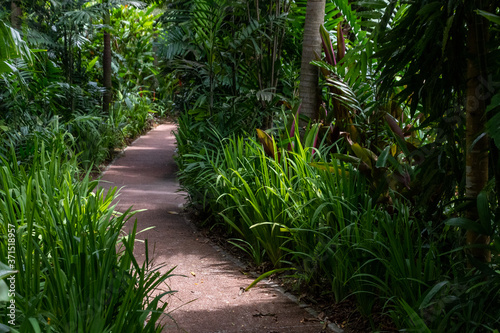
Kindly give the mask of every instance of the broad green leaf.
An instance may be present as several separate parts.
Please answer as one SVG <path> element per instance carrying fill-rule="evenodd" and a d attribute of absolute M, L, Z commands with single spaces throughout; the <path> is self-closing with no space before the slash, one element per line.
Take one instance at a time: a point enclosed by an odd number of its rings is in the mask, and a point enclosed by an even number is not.
<path fill-rule="evenodd" d="M 445 286 L 449 284 L 449 281 L 442 281 L 435 285 L 426 295 L 422 301 L 419 307 L 419 309 L 423 309 L 429 306 L 431 301 L 436 294 Z"/>
<path fill-rule="evenodd" d="M 257 283 L 271 275 L 274 274 L 285 271 L 290 270 L 297 270 L 294 268 L 280 268 L 278 269 L 272 270 L 261 275 L 248 286 L 245 288 L 245 292 L 249 290 L 257 284 Z"/>
<path fill-rule="evenodd" d="M 382 152 L 378 158 L 376 165 L 377 168 L 385 167 L 387 163 L 387 160 L 391 152 L 391 146 L 387 146 Z"/>
<path fill-rule="evenodd" d="M 13 330 L 9 327 L 4 324 L 0 323 L 0 333 L 16 333 L 19 331 L 15 331 Z"/>
<path fill-rule="evenodd" d="M 408 315 L 409 318 L 411 322 L 412 327 L 416 332 L 423 333 L 431 333 L 430 329 L 429 329 L 425 323 L 425 322 L 407 302 L 401 299 L 399 302 Z"/>
<path fill-rule="evenodd" d="M 492 13 L 481 10 L 476 10 L 476 12 L 480 15 L 484 17 L 490 21 L 496 24 L 499 24 L 500 26 L 500 16 L 496 15 Z"/>
<path fill-rule="evenodd" d="M 309 163 L 309 165 L 316 168 L 320 170 L 328 171 L 332 173 L 349 175 L 349 172 L 344 170 L 341 168 L 335 163 L 334 164 L 325 162 L 311 162 L 313 163 Z"/>
<path fill-rule="evenodd" d="M 87 66 L 86 72 L 88 72 L 92 70 L 99 58 L 99 56 L 97 56 L 89 62 Z"/>
<path fill-rule="evenodd" d="M 0 263 L 0 279 L 3 279 L 13 274 L 17 273 L 17 271 L 10 269 L 11 268 L 7 265 L 1 262 Z"/>
<path fill-rule="evenodd" d="M 304 147 L 315 147 L 317 140 L 320 128 L 322 127 L 322 124 L 317 123 L 312 125 L 309 131 L 305 134 Z"/>
<path fill-rule="evenodd" d="M 444 223 L 447 225 L 461 228 L 466 230 L 470 230 L 475 232 L 479 234 L 486 235 L 486 231 L 481 224 L 466 218 L 460 217 L 456 218 L 453 218 L 449 219 Z"/>
<path fill-rule="evenodd" d="M 369 153 L 357 143 L 354 143 L 351 147 L 356 156 L 362 160 L 362 161 L 368 165 L 370 169 L 373 169 L 372 163 L 372 159 Z"/>
<path fill-rule="evenodd" d="M 9 288 L 7 284 L 4 280 L 0 279 L 0 302 L 8 302 L 10 298 L 9 297 Z"/>
<path fill-rule="evenodd" d="M 477 208 L 479 216 L 480 223 L 484 229 L 486 235 L 491 235 L 493 231 L 492 228 L 492 218 L 491 211 L 489 205 L 487 193 L 485 191 L 481 191 L 477 197 Z"/>
<path fill-rule="evenodd" d="M 38 322 L 35 318 L 31 317 L 30 316 L 29 321 L 30 323 L 34 332 L 35 333 L 41 333 L 41 330 Z"/>
<path fill-rule="evenodd" d="M 492 98 L 490 105 L 487 108 L 487 112 L 493 113 L 497 110 L 495 114 L 487 121 L 486 125 L 486 129 L 489 135 L 494 141 L 497 147 L 500 148 L 500 111 L 498 111 L 500 104 L 500 94 L 495 94 Z"/>
<path fill-rule="evenodd" d="M 350 155 L 340 154 L 333 154 L 333 157 L 339 160 L 353 164 L 359 164 L 361 161 L 362 160 L 358 158 Z"/>
<path fill-rule="evenodd" d="M 498 93 L 492 97 L 491 101 L 486 110 L 488 112 L 492 111 L 493 110 L 496 108 L 500 107 L 500 93 Z"/>

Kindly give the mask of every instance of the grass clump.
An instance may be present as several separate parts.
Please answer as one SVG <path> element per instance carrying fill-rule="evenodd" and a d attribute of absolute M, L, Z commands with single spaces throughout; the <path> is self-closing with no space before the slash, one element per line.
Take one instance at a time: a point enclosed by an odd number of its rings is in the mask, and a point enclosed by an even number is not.
<path fill-rule="evenodd" d="M 15 272 L 15 315 L 10 318 L 7 306 L 12 301 L 7 298 L 0 299 L 0 331 L 41 332 L 160 332 L 162 328 L 159 322 L 168 305 L 160 299 L 171 292 L 164 282 L 173 272 L 160 273 L 159 268 L 153 268 L 148 257 L 144 263 L 137 262 L 133 254 L 136 243 L 137 223 L 130 221 L 133 226 L 128 235 L 123 232 L 123 226 L 134 216 L 130 209 L 122 213 L 117 213 L 112 202 L 117 194 L 116 187 L 106 192 L 101 188 L 97 188 L 97 181 L 91 181 L 88 174 L 80 180 L 76 157 L 63 154 L 35 141 L 34 153 L 28 164 L 18 163 L 15 151 L 11 152 L 9 160 L 1 159 L 0 168 L 0 263 L 15 263 L 10 268 Z M 6 244 L 15 244 L 12 248 Z"/>
<path fill-rule="evenodd" d="M 500 316 L 498 255 L 488 264 L 474 263 L 474 270 L 469 269 L 461 240 L 464 232 L 453 225 L 453 220 L 431 220 L 410 200 L 392 188 L 380 189 L 375 176 L 362 170 L 351 155 L 331 154 L 340 148 L 325 144 L 315 149 L 295 134 L 276 143 L 270 135 L 266 143 L 257 141 L 252 135 L 234 134 L 217 141 L 200 138 L 190 134 L 189 128 L 203 126 L 198 123 L 190 127 L 188 117 L 180 118 L 178 137 L 180 170 L 179 178 L 196 206 L 208 213 L 207 223 L 224 225 L 231 238 L 229 242 L 246 252 L 258 267 L 267 262 L 271 273 L 287 269 L 297 284 L 340 303 L 348 298 L 355 299 L 360 312 L 370 320 L 374 330 L 379 329 L 372 318 L 383 316 L 400 329 L 418 328 L 417 331 L 445 332 L 492 332 L 498 325 Z M 491 251 L 498 253 L 499 223 L 491 217 L 484 225 L 491 224 L 492 244 Z"/>

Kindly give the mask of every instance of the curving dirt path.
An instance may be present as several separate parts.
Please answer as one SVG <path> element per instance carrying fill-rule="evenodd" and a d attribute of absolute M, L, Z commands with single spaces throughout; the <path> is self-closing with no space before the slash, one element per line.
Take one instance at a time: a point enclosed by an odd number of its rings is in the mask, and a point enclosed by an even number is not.
<path fill-rule="evenodd" d="M 178 192 L 178 184 L 175 177 L 176 167 L 172 157 L 176 146 L 172 132 L 176 126 L 172 124 L 163 124 L 136 140 L 108 169 L 101 178 L 101 186 L 105 187 L 116 186 L 121 189 L 119 199 L 118 210 L 123 211 L 132 205 L 135 210 L 148 209 L 135 215 L 138 221 L 138 231 L 150 227 L 155 228 L 138 235 L 140 239 L 148 239 L 151 253 L 154 246 L 154 257 L 157 264 L 166 264 L 164 271 L 176 265 L 174 273 L 183 276 L 176 276 L 169 279 L 168 283 L 171 289 L 179 291 L 167 299 L 173 320 L 167 319 L 164 332 L 214 333 L 218 332 L 313 333 L 323 332 L 322 324 L 317 321 L 310 321 L 311 315 L 276 288 L 269 284 L 261 283 L 246 293 L 240 294 L 240 288 L 249 285 L 254 279 L 243 274 L 234 259 L 215 246 L 207 239 L 180 213 L 185 200 L 185 194 Z M 144 258 L 144 246 L 137 245 L 136 252 L 138 259 Z"/>

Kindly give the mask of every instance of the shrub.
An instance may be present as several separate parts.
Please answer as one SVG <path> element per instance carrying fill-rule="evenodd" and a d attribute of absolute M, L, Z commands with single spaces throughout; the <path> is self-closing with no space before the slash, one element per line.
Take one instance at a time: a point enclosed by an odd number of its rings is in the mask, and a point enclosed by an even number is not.
<path fill-rule="evenodd" d="M 30 165 L 18 164 L 15 153 L 11 152 L 9 161 L 3 159 L 0 168 L 0 232 L 2 240 L 0 244 L 0 262 L 7 262 L 10 256 L 15 256 L 16 284 L 15 300 L 16 308 L 16 319 L 12 329 L 23 331 L 84 332 L 123 331 L 146 332 L 160 332 L 162 327 L 157 323 L 167 306 L 160 298 L 172 292 L 168 289 L 151 298 L 151 293 L 162 286 L 173 270 L 163 274 L 156 268 L 152 268 L 148 257 L 143 264 L 137 262 L 133 255 L 138 224 L 134 223 L 132 231 L 127 235 L 122 232 L 123 225 L 134 215 L 128 210 L 122 213 L 115 212 L 112 203 L 117 191 L 111 188 L 106 194 L 102 188 L 96 188 L 97 182 L 89 180 L 88 174 L 79 182 L 76 157 L 63 154 L 54 149 L 48 151 L 43 144 L 35 140 L 34 152 Z M 15 253 L 9 253 L 6 244 L 7 231 L 14 229 Z M 7 312 L 6 304 L 0 300 L 0 318 L 5 324 Z"/>

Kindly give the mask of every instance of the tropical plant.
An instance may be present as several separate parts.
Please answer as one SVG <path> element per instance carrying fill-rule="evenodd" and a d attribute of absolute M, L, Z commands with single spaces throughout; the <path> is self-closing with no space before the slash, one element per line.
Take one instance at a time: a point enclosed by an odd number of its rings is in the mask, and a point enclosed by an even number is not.
<path fill-rule="evenodd" d="M 151 292 L 165 287 L 164 283 L 173 270 L 161 274 L 157 268 L 152 268 L 149 258 L 142 264 L 137 262 L 132 253 L 136 243 L 137 223 L 128 235 L 122 232 L 123 225 L 134 215 L 129 210 L 122 213 L 115 212 L 112 203 L 116 193 L 116 188 L 106 192 L 96 188 L 97 182 L 89 180 L 88 174 L 80 181 L 76 180 L 79 175 L 75 158 L 54 149 L 47 151 L 42 141 L 35 141 L 34 154 L 29 166 L 20 165 L 13 151 L 9 156 L 9 161 L 3 159 L 0 169 L 0 228 L 4 239 L 8 233 L 14 234 L 15 252 L 10 254 L 4 241 L 0 247 L 0 262 L 7 262 L 8 258 L 15 257 L 16 282 L 15 303 L 16 307 L 15 322 L 11 329 L 22 331 L 42 331 L 49 330 L 57 332 L 84 331 L 131 330 L 141 332 L 161 332 L 159 320 L 168 305 L 159 299 L 172 292 L 167 288 L 156 296 L 151 296 Z M 2 304 L 0 314 L 4 323 L 7 314 L 6 303 Z"/>
<path fill-rule="evenodd" d="M 167 69 L 173 69 L 179 81 L 179 92 L 176 99 L 178 108 L 193 115 L 196 121 L 202 121 L 210 117 L 212 122 L 223 122 L 231 125 L 231 120 L 238 119 L 246 122 L 245 127 L 251 129 L 264 123 L 265 127 L 272 127 L 273 112 L 282 98 L 276 94 L 282 75 L 282 61 L 280 55 L 286 55 L 283 49 L 287 24 L 286 15 L 291 5 L 284 1 L 262 2 L 223 2 L 199 0 L 186 3 L 182 10 L 174 10 L 167 12 L 166 31 L 163 37 L 165 43 L 158 48 L 167 61 Z"/>
<path fill-rule="evenodd" d="M 4 21 L 0 20 L 0 75 L 4 76 L 3 75 L 7 73 L 17 72 L 18 70 L 15 65 L 11 61 L 15 59 L 20 60 L 26 60 L 31 61 L 31 51 L 26 44 L 22 39 L 18 31 L 7 25 Z"/>
<path fill-rule="evenodd" d="M 380 80 L 381 92 L 386 96 L 392 95 L 395 87 L 400 87 L 399 97 L 401 101 L 409 101 L 413 116 L 418 107 L 427 115 L 426 123 L 439 122 L 438 128 L 445 133 L 448 146 L 459 142 L 462 146 L 466 173 L 463 181 L 467 184 L 464 195 L 469 200 L 474 200 L 488 182 L 488 140 L 484 133 L 486 120 L 485 113 L 491 97 L 491 92 L 482 92 L 488 76 L 497 72 L 496 65 L 488 66 L 485 60 L 494 49 L 487 40 L 490 28 L 485 19 L 477 14 L 477 10 L 488 10 L 494 7 L 493 2 L 488 2 L 464 4 L 460 2 L 431 1 L 431 2 L 400 6 L 397 10 L 402 13 L 394 23 L 392 29 L 384 29 L 379 37 L 380 48 L 379 52 L 381 73 Z M 468 244 L 490 244 L 490 239 L 485 235 L 481 235 L 469 230 L 467 238 Z M 488 261 L 491 255 L 483 249 L 471 250 L 475 257 Z M 467 217 L 473 220 L 478 220 L 478 212 L 474 205 L 470 205 L 466 213 Z M 458 117 L 442 117 L 443 110 L 456 113 Z M 397 9 L 392 6 L 387 9 L 386 15 L 391 15 Z M 428 38 L 432 32 L 441 38 Z M 457 140 L 456 134 L 462 130 L 462 136 Z M 400 45 L 406 45 L 401 50 Z"/>

